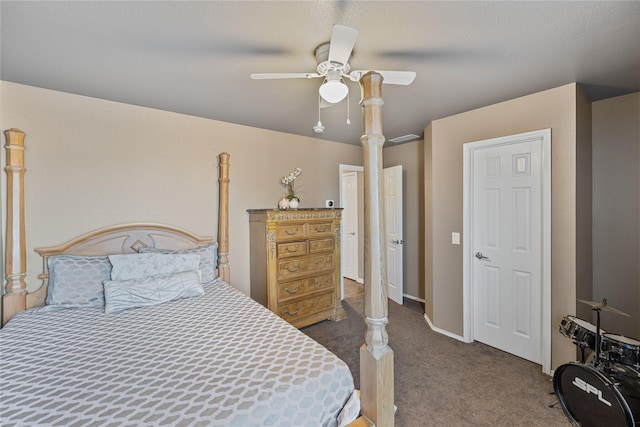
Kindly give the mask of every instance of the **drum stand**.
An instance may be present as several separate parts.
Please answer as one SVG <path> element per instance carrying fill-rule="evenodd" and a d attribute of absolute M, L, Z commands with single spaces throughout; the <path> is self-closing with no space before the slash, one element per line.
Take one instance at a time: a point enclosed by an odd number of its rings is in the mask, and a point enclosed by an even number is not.
<path fill-rule="evenodd" d="M 600 364 L 600 348 L 601 344 L 600 333 L 600 318 L 601 306 L 596 306 L 591 309 L 596 312 L 596 325 L 595 348 L 595 356 L 593 362 L 593 366 L 596 367 Z M 602 303 L 606 305 L 606 299 L 604 299 Z"/>
<path fill-rule="evenodd" d="M 580 362 L 584 364 L 585 362 L 586 364 L 585 350 L 588 346 L 588 343 L 584 341 L 579 341 L 581 342 L 575 341 L 574 342 L 574 343 L 580 350 L 581 355 Z"/>

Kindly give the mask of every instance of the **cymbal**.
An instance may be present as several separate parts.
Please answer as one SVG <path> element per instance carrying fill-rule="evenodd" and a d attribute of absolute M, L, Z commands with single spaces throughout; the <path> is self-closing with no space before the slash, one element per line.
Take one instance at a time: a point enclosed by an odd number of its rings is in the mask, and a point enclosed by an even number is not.
<path fill-rule="evenodd" d="M 602 302 L 588 301 L 589 300 L 578 299 L 578 301 L 588 305 L 592 307 L 592 309 L 597 309 L 628 317 L 632 317 L 630 315 L 622 311 L 607 305 L 607 301 L 605 297 Z"/>

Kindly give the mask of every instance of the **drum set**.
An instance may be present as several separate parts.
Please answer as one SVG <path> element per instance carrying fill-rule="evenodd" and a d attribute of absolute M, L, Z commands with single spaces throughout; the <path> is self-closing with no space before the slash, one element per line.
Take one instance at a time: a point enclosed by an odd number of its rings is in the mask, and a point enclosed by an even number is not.
<path fill-rule="evenodd" d="M 640 426 L 640 341 L 620 335 L 608 333 L 600 328 L 600 312 L 605 311 L 625 316 L 629 315 L 608 305 L 605 298 L 601 303 L 583 300 L 578 301 L 590 305 L 597 315 L 597 321 L 595 325 L 573 316 L 564 316 L 559 327 L 560 333 L 571 339 L 580 351 L 580 361 L 572 362 L 559 366 L 555 371 L 553 378 L 554 392 L 565 414 L 573 424 L 585 427 L 592 426 Z"/>

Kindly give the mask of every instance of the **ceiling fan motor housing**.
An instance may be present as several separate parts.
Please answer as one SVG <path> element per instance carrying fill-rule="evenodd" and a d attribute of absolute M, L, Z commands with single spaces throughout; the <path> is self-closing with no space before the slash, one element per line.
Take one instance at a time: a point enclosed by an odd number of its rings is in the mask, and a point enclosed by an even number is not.
<path fill-rule="evenodd" d="M 330 47 L 330 42 L 322 44 L 316 48 L 315 53 L 316 58 L 317 62 L 317 73 L 329 77 L 329 73 L 334 70 L 339 72 L 339 76 L 349 73 L 350 67 L 348 62 L 344 64 L 337 62 L 332 62 L 328 60 Z"/>

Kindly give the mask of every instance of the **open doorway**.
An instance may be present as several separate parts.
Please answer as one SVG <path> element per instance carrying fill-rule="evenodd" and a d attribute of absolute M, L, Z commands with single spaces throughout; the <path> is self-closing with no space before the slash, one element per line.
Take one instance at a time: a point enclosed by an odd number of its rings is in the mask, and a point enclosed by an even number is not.
<path fill-rule="evenodd" d="M 339 169 L 340 198 L 338 206 L 343 208 L 342 218 L 341 245 L 341 296 L 344 297 L 344 276 L 361 284 L 364 284 L 363 273 L 363 257 L 364 253 L 363 242 L 363 229 L 364 224 L 362 202 L 363 204 L 363 181 L 364 167 L 360 166 L 340 164 Z"/>
<path fill-rule="evenodd" d="M 344 298 L 344 286 L 345 278 L 352 280 L 360 284 L 364 284 L 364 176 L 363 166 L 340 165 L 340 197 L 339 206 L 343 208 L 341 228 L 341 297 Z M 402 305 L 404 296 L 403 287 L 403 262 L 402 247 L 404 242 L 402 234 L 403 210 L 403 167 L 399 165 L 384 169 L 384 192 L 385 214 L 384 223 L 387 260 L 386 265 L 388 296 L 397 303 Z"/>

